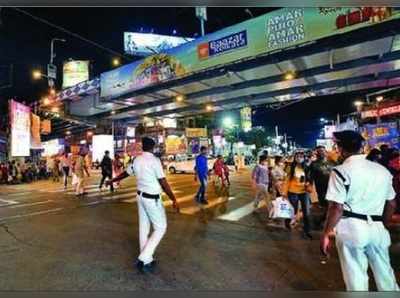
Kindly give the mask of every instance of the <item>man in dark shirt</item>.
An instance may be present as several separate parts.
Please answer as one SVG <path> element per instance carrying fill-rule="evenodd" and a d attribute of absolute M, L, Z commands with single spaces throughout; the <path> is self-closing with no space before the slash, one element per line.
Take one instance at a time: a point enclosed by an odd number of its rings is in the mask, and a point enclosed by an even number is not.
<path fill-rule="evenodd" d="M 109 156 L 109 151 L 107 150 L 102 160 L 100 165 L 102 173 L 102 177 L 99 188 L 100 188 L 100 192 L 102 189 L 102 187 L 106 178 L 110 179 L 111 181 L 112 177 L 112 161 L 110 157 Z M 110 191 L 113 192 L 114 190 L 113 185 L 111 182 L 110 187 Z"/>
<path fill-rule="evenodd" d="M 309 167 L 308 171 L 309 181 L 311 184 L 314 183 L 318 197 L 319 205 L 324 211 L 321 222 L 322 224 L 326 217 L 326 210 L 327 206 L 326 195 L 331 171 L 335 164 L 327 160 L 327 155 L 326 150 L 324 146 L 316 146 L 316 152 L 317 160 L 313 161 Z"/>

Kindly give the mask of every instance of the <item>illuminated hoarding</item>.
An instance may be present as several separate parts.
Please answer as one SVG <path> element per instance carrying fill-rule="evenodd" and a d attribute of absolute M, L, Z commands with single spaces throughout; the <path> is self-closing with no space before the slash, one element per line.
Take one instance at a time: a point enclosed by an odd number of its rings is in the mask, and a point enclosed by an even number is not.
<path fill-rule="evenodd" d="M 41 143 L 40 128 L 40 117 L 32 113 L 31 116 L 31 149 L 41 149 L 42 147 Z"/>
<path fill-rule="evenodd" d="M 109 150 L 110 154 L 110 158 L 114 158 L 114 143 L 113 136 L 111 135 L 94 135 L 92 141 L 92 160 L 101 162 L 104 156 L 105 151 Z"/>
<path fill-rule="evenodd" d="M 252 128 L 252 111 L 251 107 L 245 107 L 240 110 L 241 124 L 243 131 L 247 132 L 251 130 Z"/>
<path fill-rule="evenodd" d="M 55 155 L 62 154 L 64 151 L 64 140 L 62 139 L 55 139 L 44 142 L 42 142 L 42 146 L 44 150 L 42 154 L 43 157 L 50 157 Z"/>
<path fill-rule="evenodd" d="M 11 137 L 11 156 L 16 157 L 30 156 L 30 148 L 31 128 L 30 130 L 31 122 L 31 112 L 29 107 L 17 102 L 13 100 L 10 100 L 9 109 L 10 107 L 10 115 Z"/>
<path fill-rule="evenodd" d="M 328 8 L 308 7 L 302 8 L 288 7 L 273 11 L 269 13 L 200 37 L 191 42 L 187 42 L 158 54 L 154 51 L 142 49 L 152 55 L 145 59 L 139 60 L 110 71 L 101 74 L 101 97 L 114 97 L 154 84 L 185 76 L 188 74 L 250 58 L 295 46 L 299 46 L 325 38 L 353 31 L 362 28 L 373 26 L 378 23 L 400 18 L 399 11 L 384 7 L 348 7 Z M 128 42 L 128 36 L 124 47 L 133 47 L 132 42 Z M 139 44 L 144 47 L 145 43 Z M 140 46 L 136 45 L 138 51 Z"/>
<path fill-rule="evenodd" d="M 89 61 L 83 61 L 75 60 L 73 61 L 69 61 L 64 63 L 63 68 L 63 88 L 67 88 L 89 80 Z"/>
<path fill-rule="evenodd" d="M 157 53 L 161 53 L 165 51 L 178 46 L 187 42 L 194 40 L 193 38 L 189 38 L 174 36 L 163 35 L 148 33 L 124 32 L 124 51 L 128 54 L 141 56 L 145 56 Z"/>

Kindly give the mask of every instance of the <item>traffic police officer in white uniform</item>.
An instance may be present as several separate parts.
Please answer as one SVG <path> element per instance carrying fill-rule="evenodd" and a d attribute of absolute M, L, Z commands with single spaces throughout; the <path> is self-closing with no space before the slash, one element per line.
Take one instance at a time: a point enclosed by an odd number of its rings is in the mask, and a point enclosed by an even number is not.
<path fill-rule="evenodd" d="M 139 230 L 140 252 L 136 265 L 140 272 L 152 272 L 155 265 L 153 255 L 158 245 L 162 239 L 166 231 L 167 225 L 166 215 L 161 196 L 163 190 L 173 202 L 173 207 L 179 211 L 176 199 L 165 177 L 160 159 L 154 156 L 153 151 L 156 143 L 150 138 L 146 137 L 142 139 L 143 153 L 135 158 L 133 163 L 129 164 L 126 171 L 114 179 L 108 182 L 108 184 L 121 180 L 135 174 L 137 181 L 138 212 L 139 214 Z M 151 224 L 153 227 L 153 233 L 150 235 Z"/>
<path fill-rule="evenodd" d="M 348 291 L 368 291 L 368 264 L 370 264 L 378 291 L 398 291 L 399 289 L 393 270 L 390 263 L 389 248 L 391 244 L 390 235 L 386 227 L 395 209 L 395 194 L 392 184 L 392 175 L 382 166 L 366 159 L 363 155 L 359 154 L 362 146 L 363 139 L 361 135 L 353 131 L 344 131 L 334 133 L 339 152 L 344 161 L 342 165 L 336 167 L 331 174 L 326 198 L 329 203 L 327 219 L 323 234 L 321 238 L 321 252 L 327 256 L 330 245 L 330 237 L 335 234 L 337 248 L 345 284 Z"/>

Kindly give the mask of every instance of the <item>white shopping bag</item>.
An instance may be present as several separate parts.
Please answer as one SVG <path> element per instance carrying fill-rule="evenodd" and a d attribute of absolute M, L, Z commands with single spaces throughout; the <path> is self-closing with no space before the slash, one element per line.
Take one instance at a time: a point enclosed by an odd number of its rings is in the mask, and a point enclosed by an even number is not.
<path fill-rule="evenodd" d="M 288 200 L 283 199 L 282 197 L 277 197 L 272 203 L 272 207 L 270 211 L 270 218 L 274 218 L 292 219 L 294 215 L 294 209 L 293 207 Z"/>
<path fill-rule="evenodd" d="M 72 178 L 72 183 L 71 181 L 72 186 L 74 186 L 78 184 L 78 178 L 75 173 L 74 175 L 73 173 Z"/>

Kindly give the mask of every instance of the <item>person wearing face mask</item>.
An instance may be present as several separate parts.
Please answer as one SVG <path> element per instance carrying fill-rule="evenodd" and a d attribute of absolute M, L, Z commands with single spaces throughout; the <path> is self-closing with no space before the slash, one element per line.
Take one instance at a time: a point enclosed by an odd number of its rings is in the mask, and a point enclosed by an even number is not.
<path fill-rule="evenodd" d="M 312 185 L 314 182 L 318 198 L 320 208 L 323 209 L 323 213 L 320 224 L 321 224 L 325 221 L 326 217 L 327 202 L 325 198 L 328 187 L 328 184 L 331 171 L 335 164 L 328 160 L 326 150 L 324 146 L 317 146 L 315 152 L 316 150 L 316 160 L 312 162 L 309 168 L 308 175 L 308 180 Z"/>
<path fill-rule="evenodd" d="M 307 177 L 306 173 L 307 169 L 305 163 L 304 152 L 296 152 L 294 156 L 294 160 L 290 166 L 288 176 L 287 176 L 285 185 L 286 189 L 283 195 L 285 197 L 289 200 L 294 209 L 295 216 L 297 216 L 298 210 L 298 204 L 300 200 L 303 216 L 304 227 L 303 230 L 303 237 L 307 239 L 312 239 L 310 232 L 310 222 L 309 218 L 310 200 L 307 189 L 308 185 Z M 288 219 L 284 221 L 287 229 L 291 230 L 291 226 L 295 221 Z"/>
<path fill-rule="evenodd" d="M 390 234 L 387 229 L 396 208 L 395 192 L 392 183 L 392 175 L 384 166 L 368 160 L 360 153 L 364 139 L 360 134 L 354 131 L 347 130 L 333 133 L 334 138 L 343 161 L 341 165 L 334 168 L 331 173 L 326 198 L 329 204 L 326 224 L 320 240 L 321 253 L 328 256 L 331 245 L 331 238 L 335 237 L 336 246 L 347 291 L 369 291 L 369 282 L 368 267 L 371 266 L 378 291 L 400 291 L 390 261 L 389 248 L 391 244 Z"/>
<path fill-rule="evenodd" d="M 261 155 L 259 159 L 259 163 L 254 169 L 252 173 L 252 185 L 256 192 L 254 202 L 254 211 L 257 210 L 262 199 L 265 199 L 268 207 L 269 198 L 269 194 L 268 190 L 269 186 L 269 178 L 268 161 L 268 157 L 265 155 Z"/>
<path fill-rule="evenodd" d="M 282 156 L 275 156 L 275 157 L 274 161 L 275 165 L 271 172 L 272 183 L 273 197 L 276 198 L 282 196 L 283 190 L 283 186 L 285 179 L 287 175 L 285 171 L 285 164 Z"/>

